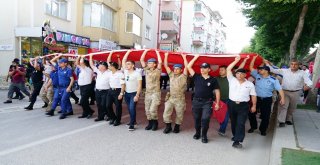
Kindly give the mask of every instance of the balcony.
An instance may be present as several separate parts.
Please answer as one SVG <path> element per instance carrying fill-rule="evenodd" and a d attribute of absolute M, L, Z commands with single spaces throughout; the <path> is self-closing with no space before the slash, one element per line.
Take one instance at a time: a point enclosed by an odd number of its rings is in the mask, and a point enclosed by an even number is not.
<path fill-rule="evenodd" d="M 204 33 L 204 31 L 205 31 L 203 27 L 197 27 L 195 26 L 193 30 L 194 33 Z"/>

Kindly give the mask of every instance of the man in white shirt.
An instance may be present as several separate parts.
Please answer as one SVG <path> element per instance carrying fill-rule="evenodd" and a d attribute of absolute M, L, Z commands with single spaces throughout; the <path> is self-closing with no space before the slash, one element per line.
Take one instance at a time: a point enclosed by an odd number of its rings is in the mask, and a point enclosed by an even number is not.
<path fill-rule="evenodd" d="M 138 102 L 142 87 L 142 78 L 141 73 L 135 70 L 135 62 L 133 61 L 127 60 L 128 57 L 131 51 L 132 50 L 128 50 L 124 57 L 123 56 L 122 64 L 124 72 L 125 78 L 125 98 L 130 116 L 130 121 L 128 125 L 129 127 L 129 131 L 133 131 L 135 129 L 134 126 L 136 123 L 136 106 L 137 102 Z"/>
<path fill-rule="evenodd" d="M 302 70 L 299 70 L 299 61 L 293 58 L 290 62 L 290 68 L 286 69 L 274 69 L 269 61 L 265 60 L 265 62 L 270 68 L 271 72 L 283 75 L 282 86 L 285 96 L 285 104 L 283 105 L 279 105 L 278 110 L 278 115 L 279 127 L 285 127 L 285 124 L 290 125 L 292 125 L 292 115 L 296 108 L 297 104 L 297 100 L 299 97 L 299 91 L 303 88 L 304 91 L 309 90 L 312 86 L 312 82 L 309 78 L 307 74 Z"/>
<path fill-rule="evenodd" d="M 110 75 L 109 83 L 110 87 L 110 90 L 108 94 L 107 101 L 108 104 L 107 107 L 108 114 L 110 115 L 110 120 L 109 124 L 115 126 L 117 126 L 121 124 L 122 109 L 122 102 L 125 88 L 124 75 L 122 71 L 118 70 L 119 66 L 117 62 L 111 62 L 111 58 L 113 53 L 112 51 L 108 56 L 107 63 L 109 63 Z M 115 104 L 116 109 L 116 113 L 114 113 L 112 109 L 110 107 L 114 106 L 112 105 Z"/>
<path fill-rule="evenodd" d="M 89 66 L 89 62 L 84 60 L 84 56 L 78 56 L 78 58 L 76 60 L 75 64 L 80 70 L 79 76 L 78 79 L 78 84 L 80 87 L 80 93 L 81 97 L 80 104 L 82 107 L 83 111 L 82 115 L 77 118 L 86 118 L 88 119 L 93 115 L 94 111 L 90 108 L 89 103 L 89 98 L 92 92 L 92 88 L 94 88 L 91 83 L 92 83 L 93 72 L 91 68 Z"/>
<path fill-rule="evenodd" d="M 231 120 L 231 125 L 233 137 L 232 139 L 234 142 L 232 146 L 236 148 L 242 148 L 242 143 L 244 139 L 245 135 L 245 125 L 250 107 L 249 105 L 250 97 L 251 95 L 252 105 L 250 112 L 254 113 L 256 110 L 256 105 L 257 99 L 255 89 L 255 87 L 253 83 L 245 79 L 246 75 L 246 71 L 244 69 L 240 69 L 236 70 L 236 77 L 233 76 L 232 69 L 240 60 L 240 56 L 237 56 L 234 61 L 227 68 L 227 77 L 229 84 L 229 96 L 230 102 L 228 102 L 228 108 L 230 112 Z"/>
<path fill-rule="evenodd" d="M 98 66 L 98 68 L 94 65 L 92 57 L 92 55 L 90 55 L 90 65 L 93 70 L 93 71 L 97 73 L 96 82 L 96 87 L 95 85 L 96 91 L 95 93 L 98 111 L 98 117 L 94 120 L 97 121 L 95 122 L 104 120 L 106 114 L 107 118 L 107 122 L 109 120 L 110 116 L 108 113 L 107 108 L 107 98 L 110 87 L 109 82 L 110 75 L 108 70 L 108 66 L 107 62 L 101 62 Z"/>

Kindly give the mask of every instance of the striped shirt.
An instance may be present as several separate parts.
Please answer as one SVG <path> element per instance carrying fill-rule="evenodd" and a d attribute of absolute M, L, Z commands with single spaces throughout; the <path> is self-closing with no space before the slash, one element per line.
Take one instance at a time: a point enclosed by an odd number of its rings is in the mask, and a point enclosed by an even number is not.
<path fill-rule="evenodd" d="M 283 75 L 282 86 L 283 90 L 288 90 L 292 91 L 301 90 L 305 84 L 309 87 L 312 87 L 312 82 L 304 71 L 300 70 L 299 70 L 295 72 L 291 71 L 291 69 L 274 69 L 273 67 L 269 66 L 272 73 L 279 74 Z"/>

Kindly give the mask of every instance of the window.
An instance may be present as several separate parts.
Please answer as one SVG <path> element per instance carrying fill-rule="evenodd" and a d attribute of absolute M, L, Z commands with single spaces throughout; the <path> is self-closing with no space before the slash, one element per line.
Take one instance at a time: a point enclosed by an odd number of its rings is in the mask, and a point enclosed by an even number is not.
<path fill-rule="evenodd" d="M 161 15 L 161 20 L 173 20 L 174 14 L 173 12 L 169 11 L 170 12 L 166 11 L 163 11 Z"/>
<path fill-rule="evenodd" d="M 146 26 L 145 33 L 145 38 L 151 40 L 151 30 L 149 26 Z"/>
<path fill-rule="evenodd" d="M 63 19 L 70 20 L 68 10 L 68 2 L 65 0 L 46 0 L 45 7 L 45 11 L 46 13 Z"/>
<path fill-rule="evenodd" d="M 107 29 L 113 31 L 113 23 L 114 11 L 110 8 L 102 4 L 96 3 L 86 3 L 84 4 L 83 21 L 83 26 L 99 27 Z"/>
<path fill-rule="evenodd" d="M 194 11 L 201 11 L 201 4 L 200 3 L 196 3 L 194 6 Z"/>
<path fill-rule="evenodd" d="M 151 14 L 152 12 L 152 1 L 151 0 L 147 0 L 147 9 Z"/>
<path fill-rule="evenodd" d="M 141 36 L 141 19 L 139 17 L 132 13 L 127 13 L 126 22 L 126 31 L 127 33 L 131 33 L 135 34 L 139 36 Z"/>

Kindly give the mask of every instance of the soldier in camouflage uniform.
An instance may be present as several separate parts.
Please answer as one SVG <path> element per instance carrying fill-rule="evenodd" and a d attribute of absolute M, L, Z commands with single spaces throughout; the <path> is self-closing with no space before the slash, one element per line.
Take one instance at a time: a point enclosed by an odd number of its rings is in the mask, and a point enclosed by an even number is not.
<path fill-rule="evenodd" d="M 180 131 L 180 126 L 183 120 L 184 113 L 186 108 L 185 93 L 186 88 L 187 84 L 187 77 L 188 72 L 186 67 L 188 64 L 186 59 L 186 55 L 182 54 L 182 57 L 184 61 L 184 65 L 185 67 L 186 68 L 182 69 L 182 64 L 175 64 L 173 67 L 173 73 L 171 70 L 168 65 L 168 53 L 165 53 L 165 57 L 164 66 L 169 76 L 170 80 L 170 92 L 167 93 L 165 103 L 165 109 L 163 114 L 163 118 L 166 125 L 166 127 L 163 132 L 166 134 L 170 133 L 172 131 L 171 122 L 172 122 L 171 117 L 174 108 L 176 112 L 176 115 L 175 126 L 173 132 L 175 133 L 179 133 Z"/>
<path fill-rule="evenodd" d="M 160 82 L 161 68 L 162 60 L 158 51 L 156 51 L 156 52 L 158 60 L 158 63 L 156 59 L 152 58 L 149 59 L 146 64 L 144 60 L 147 52 L 145 50 L 141 57 L 140 61 L 143 68 L 144 68 L 146 80 L 145 104 L 145 110 L 147 118 L 149 122 L 145 130 L 149 130 L 151 129 L 154 131 L 158 129 L 158 108 L 160 104 L 161 99 Z"/>

